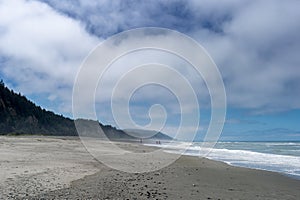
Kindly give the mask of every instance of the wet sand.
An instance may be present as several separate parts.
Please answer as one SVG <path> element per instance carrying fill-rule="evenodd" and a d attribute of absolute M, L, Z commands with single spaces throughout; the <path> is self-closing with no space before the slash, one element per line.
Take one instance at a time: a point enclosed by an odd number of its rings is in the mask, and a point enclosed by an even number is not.
<path fill-rule="evenodd" d="M 127 173 L 112 169 L 96 161 L 85 149 L 79 140 L 75 138 L 24 137 L 0 137 L 0 199 L 124 199 L 246 199 L 300 199 L 300 181 L 285 176 L 277 173 L 229 166 L 223 163 L 196 157 L 182 156 L 174 163 L 158 171 L 143 173 Z M 119 143 L 119 146 L 135 151 L 149 151 L 149 148 L 136 143 Z M 167 159 L 171 154 L 163 153 L 160 158 Z"/>

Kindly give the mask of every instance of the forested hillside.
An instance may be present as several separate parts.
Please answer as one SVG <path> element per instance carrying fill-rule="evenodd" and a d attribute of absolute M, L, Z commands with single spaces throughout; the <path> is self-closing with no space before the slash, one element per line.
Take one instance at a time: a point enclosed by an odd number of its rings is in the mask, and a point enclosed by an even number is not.
<path fill-rule="evenodd" d="M 78 136 L 75 126 L 74 120 L 65 117 L 46 110 L 36 105 L 32 102 L 28 100 L 25 96 L 16 93 L 12 90 L 5 86 L 4 82 L 1 79 L 0 84 L 0 135 L 33 135 L 42 135 L 65 136 Z M 85 136 L 95 136 L 99 133 L 90 133 L 95 129 L 91 128 L 96 124 L 94 123 L 99 123 L 100 127 L 104 132 L 107 137 L 112 140 L 117 139 L 136 139 L 125 132 L 109 125 L 104 125 L 96 121 L 81 119 L 81 130 L 79 130 L 87 135 Z M 171 139 L 171 138 L 161 133 L 155 136 L 151 138 Z"/>
<path fill-rule="evenodd" d="M 20 94 L 15 93 L 13 90 L 9 90 L 1 79 L 0 84 L 0 134 L 30 134 L 53 135 L 77 135 L 73 120 L 43 109 L 39 106 L 36 105 Z"/>

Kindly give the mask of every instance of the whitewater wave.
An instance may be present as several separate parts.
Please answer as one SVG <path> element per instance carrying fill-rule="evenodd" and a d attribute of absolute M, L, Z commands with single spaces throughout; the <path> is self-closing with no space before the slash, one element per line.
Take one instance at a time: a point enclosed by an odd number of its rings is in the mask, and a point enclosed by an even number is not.
<path fill-rule="evenodd" d="M 192 143 L 179 142 L 175 143 L 168 143 L 160 145 L 150 145 L 155 146 L 162 148 L 164 148 L 166 152 L 170 153 L 174 153 L 187 155 L 194 156 L 202 156 L 201 151 L 205 150 L 210 152 L 204 157 L 212 160 L 221 161 L 226 163 L 230 165 L 242 167 L 272 171 L 282 173 L 293 176 L 300 179 L 300 156 L 292 155 L 281 155 L 277 152 L 288 152 L 288 154 L 291 152 L 295 152 L 299 153 L 300 147 L 300 143 L 283 142 L 279 143 L 246 143 L 248 144 L 235 142 L 235 143 L 230 142 L 222 143 L 217 148 L 209 149 L 204 149 L 201 143 Z M 240 149 L 229 149 L 232 148 L 234 143 L 234 147 L 243 147 L 248 150 Z M 269 153 L 260 152 L 256 152 L 263 150 Z M 269 146 L 276 146 L 276 149 L 274 149 Z M 277 148 L 281 145 L 281 151 Z M 297 147 L 295 150 L 295 146 Z"/>

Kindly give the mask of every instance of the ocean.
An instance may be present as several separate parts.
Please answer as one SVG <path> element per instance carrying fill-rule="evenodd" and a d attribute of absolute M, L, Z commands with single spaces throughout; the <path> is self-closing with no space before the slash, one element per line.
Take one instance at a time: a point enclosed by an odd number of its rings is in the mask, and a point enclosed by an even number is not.
<path fill-rule="evenodd" d="M 206 158 L 218 161 L 222 161 L 230 165 L 249 168 L 278 172 L 295 178 L 300 179 L 300 142 L 218 142 L 213 149 L 210 150 L 209 154 L 205 155 Z M 186 149 L 184 155 L 199 156 L 199 151 L 201 148 L 202 143 L 200 142 L 189 143 L 183 142 L 179 142 L 169 143 L 164 142 L 160 145 L 155 144 L 150 146 L 156 146 L 166 148 L 165 152 L 174 153 L 182 153 L 182 149 Z"/>

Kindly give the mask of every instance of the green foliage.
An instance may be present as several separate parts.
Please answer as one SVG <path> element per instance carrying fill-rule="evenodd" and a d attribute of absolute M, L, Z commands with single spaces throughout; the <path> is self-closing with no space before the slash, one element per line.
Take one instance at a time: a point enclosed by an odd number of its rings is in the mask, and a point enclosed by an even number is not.
<path fill-rule="evenodd" d="M 2 79 L 0 81 L 0 87 L 5 87 L 5 85 Z"/>
<path fill-rule="evenodd" d="M 74 121 L 70 119 L 46 110 L 36 105 L 25 97 L 19 93 L 18 94 L 13 91 L 8 89 L 5 85 L 1 79 L 0 84 L 0 135 L 8 135 L 12 136 L 27 135 L 39 135 L 72 136 L 76 136 L 77 132 L 75 126 Z M 82 125 L 83 130 L 81 130 L 85 132 L 90 136 L 91 134 L 91 130 L 95 130 L 92 127 L 97 123 L 100 125 L 106 136 L 110 139 L 122 140 L 135 139 L 135 138 L 127 134 L 123 131 L 109 125 L 103 125 L 96 121 L 81 119 L 77 119 L 82 121 L 83 127 Z"/>
<path fill-rule="evenodd" d="M 77 135 L 75 127 L 73 120 L 66 118 L 61 115 L 57 115 L 50 111 L 47 111 L 39 106 L 37 106 L 19 93 L 18 94 L 13 91 L 8 89 L 4 83 L 2 79 L 0 82 L 0 135 L 8 135 L 6 134 L 15 135 L 32 134 L 55 135 L 71 135 L 69 136 Z"/>

